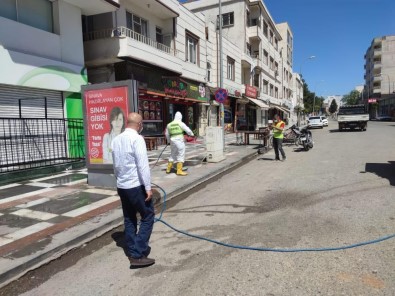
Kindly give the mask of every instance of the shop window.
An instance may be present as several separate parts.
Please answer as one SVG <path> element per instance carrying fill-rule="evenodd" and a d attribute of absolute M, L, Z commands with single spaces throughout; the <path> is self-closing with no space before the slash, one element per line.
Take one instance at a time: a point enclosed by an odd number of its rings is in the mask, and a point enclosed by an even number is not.
<path fill-rule="evenodd" d="M 138 107 L 139 113 L 143 118 L 143 135 L 162 135 L 164 130 L 163 121 L 163 103 L 161 100 L 148 95 L 140 96 Z"/>
<path fill-rule="evenodd" d="M 49 32 L 53 32 L 53 13 L 52 2 L 47 0 L 31 0 L 27 1 L 7 0 L 1 0 L 0 9 L 0 16 L 40 29 Z"/>

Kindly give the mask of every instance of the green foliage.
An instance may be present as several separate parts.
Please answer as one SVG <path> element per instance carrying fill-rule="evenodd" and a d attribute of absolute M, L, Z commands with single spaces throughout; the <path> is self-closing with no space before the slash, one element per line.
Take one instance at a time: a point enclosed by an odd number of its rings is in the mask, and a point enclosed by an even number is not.
<path fill-rule="evenodd" d="M 305 81 L 306 80 L 302 79 L 303 83 L 303 98 L 305 114 L 306 113 L 308 114 L 313 112 L 313 104 L 315 107 L 315 112 L 318 112 L 322 107 L 324 101 L 324 97 L 316 97 L 316 95 L 314 92 L 310 92 L 308 85 Z"/>
<path fill-rule="evenodd" d="M 356 90 L 352 90 L 347 94 L 343 96 L 342 101 L 343 102 L 347 105 L 355 105 L 359 104 L 359 99 L 360 101 L 361 96 L 360 92 Z"/>
<path fill-rule="evenodd" d="M 329 108 L 329 112 L 332 114 L 336 112 L 338 108 L 338 107 L 337 103 L 335 99 L 333 99 L 331 103 Z"/>

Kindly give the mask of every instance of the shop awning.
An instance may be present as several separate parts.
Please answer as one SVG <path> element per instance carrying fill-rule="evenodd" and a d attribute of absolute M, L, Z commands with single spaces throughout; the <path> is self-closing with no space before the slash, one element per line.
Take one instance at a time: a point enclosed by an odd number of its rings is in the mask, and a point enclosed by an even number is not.
<path fill-rule="evenodd" d="M 257 99 L 255 99 L 248 97 L 244 97 L 246 98 L 251 102 L 253 103 L 262 109 L 268 110 L 269 109 L 269 105 L 268 105 L 262 101 Z"/>
<path fill-rule="evenodd" d="M 290 115 L 290 111 L 284 108 L 277 106 L 274 105 L 270 106 L 270 108 L 274 108 L 286 113 L 289 113 Z"/>

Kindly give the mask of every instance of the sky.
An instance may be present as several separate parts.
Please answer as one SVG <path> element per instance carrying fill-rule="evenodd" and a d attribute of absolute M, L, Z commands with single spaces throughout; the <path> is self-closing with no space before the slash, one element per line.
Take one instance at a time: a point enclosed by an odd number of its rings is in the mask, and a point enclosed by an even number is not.
<path fill-rule="evenodd" d="M 373 39 L 377 37 L 388 35 L 395 35 L 395 0 L 265 0 L 264 2 L 275 23 L 287 22 L 291 28 L 294 38 L 294 57 L 293 72 L 301 71 L 310 91 L 316 92 L 318 96 L 339 95 L 344 95 L 350 92 L 358 85 L 364 85 L 364 56 Z M 315 55 L 313 59 L 308 58 Z"/>
<path fill-rule="evenodd" d="M 263 0 L 275 23 L 289 22 L 294 38 L 294 55 L 293 72 L 301 72 L 311 92 L 316 92 L 318 96 L 339 95 L 344 95 L 355 89 L 356 86 L 364 84 L 364 56 L 373 39 L 377 37 L 388 35 L 395 35 L 395 0 Z M 315 56 L 315 59 L 307 59 L 311 56 Z"/>

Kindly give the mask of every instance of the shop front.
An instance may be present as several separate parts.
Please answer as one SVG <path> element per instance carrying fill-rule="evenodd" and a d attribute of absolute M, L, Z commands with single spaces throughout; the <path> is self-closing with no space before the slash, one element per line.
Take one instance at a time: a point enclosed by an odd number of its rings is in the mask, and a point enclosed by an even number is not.
<path fill-rule="evenodd" d="M 224 105 L 224 118 L 225 130 L 228 132 L 235 132 L 237 129 L 237 125 L 234 123 L 237 122 L 237 118 L 238 114 L 237 105 L 238 100 L 241 99 L 241 92 L 238 90 L 232 88 L 228 88 L 230 89 L 227 89 L 228 93 L 228 98 L 225 100 Z M 239 112 L 244 118 L 244 113 L 240 109 Z"/>
<path fill-rule="evenodd" d="M 205 107 L 208 103 L 206 96 L 206 87 L 202 84 L 198 85 L 194 83 L 178 77 L 162 77 L 162 89 L 155 90 L 148 88 L 139 88 L 139 98 L 138 109 L 140 114 L 143 118 L 143 130 L 142 135 L 147 136 L 163 136 L 166 128 L 167 124 L 173 121 L 176 112 L 180 112 L 183 117 L 183 122 L 192 130 L 196 133 L 203 130 L 202 126 L 207 123 L 207 119 Z"/>

